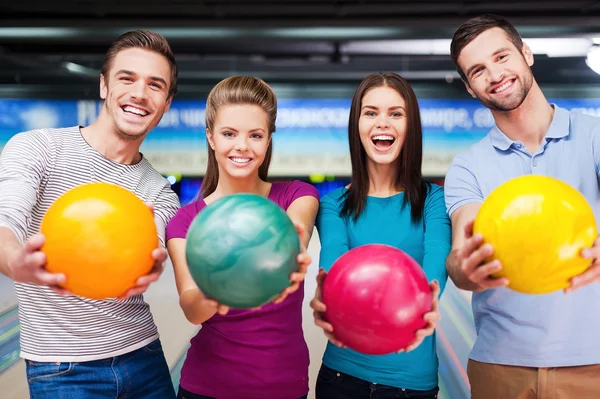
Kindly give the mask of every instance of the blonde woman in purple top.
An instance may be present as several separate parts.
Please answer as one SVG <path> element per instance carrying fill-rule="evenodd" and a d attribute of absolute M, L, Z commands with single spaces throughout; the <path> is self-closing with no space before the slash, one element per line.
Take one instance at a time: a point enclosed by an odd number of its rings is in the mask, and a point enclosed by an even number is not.
<path fill-rule="evenodd" d="M 303 280 L 310 259 L 305 251 L 299 255 L 300 271 L 290 276 L 291 284 L 277 300 L 257 310 L 229 309 L 203 296 L 190 274 L 185 257 L 186 234 L 193 219 L 207 205 L 224 196 L 242 192 L 258 194 L 277 203 L 299 227 L 299 233 L 304 249 L 308 244 L 318 209 L 318 192 L 311 185 L 298 181 L 287 183 L 270 183 L 266 181 L 272 153 L 272 134 L 275 130 L 277 103 L 275 94 L 265 82 L 256 78 L 235 76 L 221 81 L 208 95 L 206 110 L 206 121 L 208 146 L 208 166 L 202 187 L 202 198 L 180 209 L 167 228 L 167 246 L 174 266 L 181 307 L 190 322 L 203 325 L 198 334 L 192 339 L 182 371 L 178 398 L 193 399 L 203 398 L 234 399 L 291 399 L 306 398 L 308 391 L 308 374 L 309 356 L 302 329 Z"/>

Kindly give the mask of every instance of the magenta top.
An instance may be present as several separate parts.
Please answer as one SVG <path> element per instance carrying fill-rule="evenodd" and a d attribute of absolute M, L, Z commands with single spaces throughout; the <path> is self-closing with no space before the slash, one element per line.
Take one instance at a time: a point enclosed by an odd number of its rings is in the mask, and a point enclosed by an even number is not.
<path fill-rule="evenodd" d="M 308 377 L 309 355 L 302 328 L 302 304 L 304 296 L 304 283 L 298 290 L 279 304 L 267 304 L 257 311 L 231 309 L 225 317 L 217 314 L 205 322 L 199 332 L 192 340 L 181 373 L 180 385 L 186 390 L 195 394 L 225 399 L 295 399 L 308 394 Z M 273 183 L 268 198 L 285 210 L 298 198 L 305 196 L 319 197 L 317 190 L 312 185 L 299 181 Z M 167 226 L 166 239 L 185 238 L 190 225 L 194 218 L 207 204 L 203 200 L 198 200 L 180 209 Z"/>

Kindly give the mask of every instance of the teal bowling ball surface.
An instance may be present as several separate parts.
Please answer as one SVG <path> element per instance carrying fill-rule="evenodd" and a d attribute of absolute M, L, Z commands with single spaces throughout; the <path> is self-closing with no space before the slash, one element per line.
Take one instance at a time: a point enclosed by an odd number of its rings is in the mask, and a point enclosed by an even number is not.
<path fill-rule="evenodd" d="M 295 227 L 285 212 L 271 200 L 252 194 L 236 194 L 224 197 L 212 203 L 200 212 L 193 221 L 187 235 L 186 256 L 191 275 L 204 295 L 222 304 L 235 308 L 250 308 L 263 305 L 273 300 L 290 284 L 289 275 L 298 269 L 297 256 L 300 251 L 300 243 Z"/>

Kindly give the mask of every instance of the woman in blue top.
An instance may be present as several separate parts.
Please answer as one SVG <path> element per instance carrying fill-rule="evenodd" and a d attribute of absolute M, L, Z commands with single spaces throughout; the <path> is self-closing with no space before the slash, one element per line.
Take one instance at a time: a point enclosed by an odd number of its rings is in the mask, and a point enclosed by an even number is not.
<path fill-rule="evenodd" d="M 351 185 L 333 191 L 322 198 L 316 224 L 321 243 L 319 283 L 315 297 L 311 303 L 315 317 L 315 323 L 322 328 L 329 339 L 316 385 L 316 399 L 421 398 L 436 398 L 438 391 L 438 366 L 434 330 L 439 318 L 438 300 L 447 280 L 445 261 L 451 249 L 451 226 L 445 210 L 443 188 L 423 180 L 421 171 L 422 157 L 422 132 L 419 108 L 415 94 L 406 80 L 394 73 L 379 73 L 367 76 L 359 86 L 352 100 L 349 122 L 349 138 L 352 173 Z M 424 316 L 428 324 L 423 330 L 418 331 L 416 341 L 402 352 L 381 356 L 365 355 L 344 347 L 336 338 L 332 326 L 323 319 L 322 314 L 327 308 L 321 301 L 321 285 L 326 273 L 338 257 L 354 247 L 374 243 L 391 245 L 406 252 L 420 264 L 431 283 L 434 300 L 433 310 Z"/>

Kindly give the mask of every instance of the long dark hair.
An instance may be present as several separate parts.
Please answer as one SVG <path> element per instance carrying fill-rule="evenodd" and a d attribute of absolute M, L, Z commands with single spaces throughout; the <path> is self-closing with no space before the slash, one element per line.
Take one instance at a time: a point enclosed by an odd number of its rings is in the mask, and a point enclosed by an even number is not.
<path fill-rule="evenodd" d="M 207 98 L 206 111 L 206 129 L 213 132 L 215 119 L 219 109 L 224 106 L 245 104 L 250 105 L 256 105 L 263 109 L 267 116 L 269 125 L 269 138 L 275 130 L 275 124 L 277 116 L 277 98 L 271 87 L 262 80 L 258 78 L 243 76 L 232 76 L 221 81 L 212 89 Z M 203 179 L 201 191 L 199 198 L 206 197 L 216 189 L 219 177 L 219 170 L 214 150 L 207 144 L 208 157 L 206 174 Z M 272 155 L 272 149 L 273 145 L 271 140 L 268 146 L 263 163 L 259 166 L 259 178 L 266 182 Z"/>
<path fill-rule="evenodd" d="M 427 190 L 427 185 L 422 176 L 422 129 L 419 108 L 415 93 L 407 81 L 396 73 L 388 72 L 371 74 L 363 79 L 353 97 L 350 110 L 348 132 L 352 172 L 351 184 L 344 200 L 341 216 L 358 219 L 364 208 L 370 185 L 367 167 L 367 155 L 360 138 L 359 125 L 363 98 L 370 89 L 381 87 L 389 87 L 397 91 L 404 99 L 406 107 L 407 129 L 404 141 L 399 156 L 396 185 L 404 188 L 403 207 L 410 203 L 411 207 L 411 218 L 414 223 L 418 223 L 422 217 Z"/>

